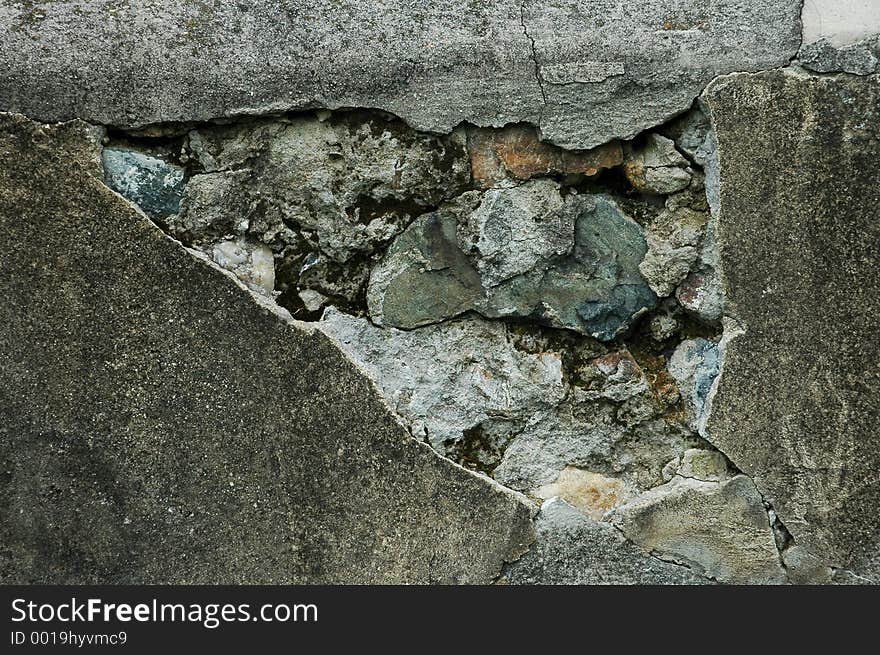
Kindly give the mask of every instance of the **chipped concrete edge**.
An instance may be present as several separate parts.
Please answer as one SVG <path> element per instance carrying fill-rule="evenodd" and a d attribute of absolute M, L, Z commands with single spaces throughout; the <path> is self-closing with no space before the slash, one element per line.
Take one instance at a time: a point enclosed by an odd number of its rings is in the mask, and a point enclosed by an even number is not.
<path fill-rule="evenodd" d="M 754 473 L 743 469 L 740 463 L 719 447 L 717 441 L 712 438 L 710 426 L 714 401 L 724 380 L 726 353 L 732 343 L 746 335 L 749 327 L 738 317 L 736 304 L 729 293 L 730 283 L 725 273 L 723 258 L 719 255 L 724 241 L 723 201 L 725 180 L 723 148 L 717 137 L 716 120 L 709 97 L 713 90 L 733 82 L 740 77 L 760 75 L 767 71 L 759 72 L 736 72 L 716 77 L 705 87 L 698 99 L 709 121 L 712 132 L 716 135 L 715 139 L 718 174 L 718 206 L 711 214 L 710 220 L 714 223 L 716 241 L 714 246 L 718 252 L 715 269 L 718 276 L 723 300 L 722 311 L 722 332 L 718 347 L 718 373 L 711 386 L 706 398 L 704 411 L 697 427 L 698 433 L 714 447 L 718 449 L 737 470 L 751 481 L 763 501 L 769 529 L 773 532 L 773 522 L 770 512 L 772 506 L 766 499 L 760 480 L 756 480 Z M 781 569 L 787 573 L 783 552 L 774 541 Z M 792 65 L 787 66 L 769 70 L 786 70 Z M 803 24 L 800 18 L 800 32 L 803 34 Z M 805 0 L 801 0 L 801 7 L 803 8 Z M 796 59 L 797 53 L 791 59 Z"/>

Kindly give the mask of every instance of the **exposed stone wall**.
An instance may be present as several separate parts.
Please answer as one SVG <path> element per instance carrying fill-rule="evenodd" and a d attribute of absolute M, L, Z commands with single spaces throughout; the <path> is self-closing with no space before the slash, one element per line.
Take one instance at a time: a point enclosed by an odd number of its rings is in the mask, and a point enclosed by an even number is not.
<path fill-rule="evenodd" d="M 880 455 L 875 430 L 880 392 L 872 325 L 877 308 L 880 110 L 875 50 L 880 9 L 867 0 L 858 30 L 828 3 L 583 2 L 447 2 L 421 10 L 399 3 L 320 3 L 306 19 L 298 2 L 213 7 L 188 2 L 4 4 L 0 88 L 3 140 L 0 204 L 4 243 L 0 284 L 6 296 L 0 422 L 3 522 L 0 575 L 4 581 L 670 583 L 851 583 L 880 577 Z M 142 64 L 100 56 L 102 42 L 137 56 Z M 58 58 L 59 25 L 78 47 Z M 135 25 L 172 40 L 135 39 Z M 78 515 L 95 512 L 97 529 L 89 534 Z M 271 17 L 275 34 L 254 31 Z M 241 56 L 217 64 L 229 46 Z"/>

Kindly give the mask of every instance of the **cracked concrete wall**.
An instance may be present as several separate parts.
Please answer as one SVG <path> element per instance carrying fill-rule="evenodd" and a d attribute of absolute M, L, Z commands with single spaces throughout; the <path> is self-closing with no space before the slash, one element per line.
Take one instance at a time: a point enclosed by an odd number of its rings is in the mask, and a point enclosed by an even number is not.
<path fill-rule="evenodd" d="M 10 2 L 0 6 L 0 109 L 3 115 L 3 288 L 6 296 L 1 454 L 5 462 L 2 579 L 13 581 L 445 582 L 675 584 L 854 583 L 877 580 L 880 539 L 875 450 L 876 397 L 870 318 L 875 313 L 878 109 L 874 2 L 850 6 L 783 0 L 763 4 L 690 0 L 555 2 L 446 2 L 425 7 L 389 2 L 193 4 L 189 3 Z M 87 531 L 81 513 L 97 517 Z"/>

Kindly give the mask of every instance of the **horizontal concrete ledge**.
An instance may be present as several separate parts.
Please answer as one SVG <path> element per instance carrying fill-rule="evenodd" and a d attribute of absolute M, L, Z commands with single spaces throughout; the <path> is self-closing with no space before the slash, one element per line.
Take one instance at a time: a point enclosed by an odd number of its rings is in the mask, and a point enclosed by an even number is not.
<path fill-rule="evenodd" d="M 158 0 L 128 4 L 88 0 L 75 3 L 57 1 L 0 5 L 0 110 L 20 112 L 49 122 L 77 118 L 123 128 L 170 121 L 189 121 L 318 107 L 368 107 L 392 111 L 419 129 L 446 132 L 462 121 L 489 127 L 524 121 L 541 126 L 544 138 L 569 148 L 589 148 L 618 137 L 627 138 L 688 108 L 705 85 L 721 72 L 765 69 L 787 63 L 800 43 L 800 6 L 790 0 L 743 3 L 736 0 L 713 2 L 658 0 L 650 2 L 471 0 L 441 0 L 437 2 L 262 0 L 208 4 L 191 0 Z"/>

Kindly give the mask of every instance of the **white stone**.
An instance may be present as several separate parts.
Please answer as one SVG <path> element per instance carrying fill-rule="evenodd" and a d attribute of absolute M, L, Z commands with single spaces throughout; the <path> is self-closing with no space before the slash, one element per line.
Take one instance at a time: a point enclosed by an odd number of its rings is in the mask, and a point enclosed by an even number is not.
<path fill-rule="evenodd" d="M 803 30 L 803 45 L 808 45 L 825 38 L 832 46 L 840 47 L 855 43 L 868 37 L 880 34 L 880 0 L 805 0 L 802 12 Z"/>
<path fill-rule="evenodd" d="M 220 266 L 232 272 L 251 288 L 270 294 L 274 289 L 275 280 L 274 259 L 272 252 L 265 244 L 256 243 L 244 237 L 214 243 L 209 252 L 212 259 Z"/>

